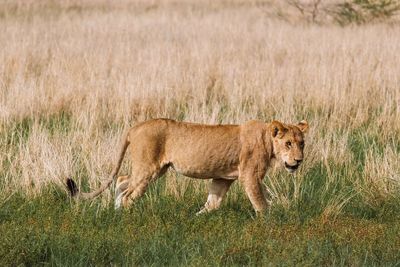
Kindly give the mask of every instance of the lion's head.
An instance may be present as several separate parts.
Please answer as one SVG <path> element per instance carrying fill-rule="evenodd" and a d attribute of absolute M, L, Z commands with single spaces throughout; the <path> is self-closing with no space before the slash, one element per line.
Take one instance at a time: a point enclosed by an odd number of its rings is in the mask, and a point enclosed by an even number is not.
<path fill-rule="evenodd" d="M 304 140 L 304 134 L 308 129 L 308 123 L 304 120 L 296 125 L 290 125 L 284 124 L 278 121 L 273 121 L 271 124 L 271 133 L 273 141 L 273 152 L 276 159 L 281 159 L 285 167 L 288 172 L 292 173 L 297 170 L 300 164 L 303 160 Z"/>

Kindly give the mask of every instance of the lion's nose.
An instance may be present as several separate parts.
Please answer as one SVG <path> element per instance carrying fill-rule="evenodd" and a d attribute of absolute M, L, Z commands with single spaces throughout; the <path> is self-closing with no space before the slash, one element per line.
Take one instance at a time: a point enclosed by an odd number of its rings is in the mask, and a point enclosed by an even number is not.
<path fill-rule="evenodd" d="M 304 160 L 302 159 L 296 159 L 294 160 L 298 163 L 296 164 L 299 164 Z"/>

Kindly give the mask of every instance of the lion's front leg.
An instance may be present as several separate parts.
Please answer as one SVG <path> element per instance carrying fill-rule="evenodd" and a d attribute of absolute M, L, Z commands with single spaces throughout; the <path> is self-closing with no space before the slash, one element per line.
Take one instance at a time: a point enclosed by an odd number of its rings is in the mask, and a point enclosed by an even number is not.
<path fill-rule="evenodd" d="M 223 199 L 230 187 L 234 180 L 217 179 L 213 179 L 209 187 L 209 194 L 207 200 L 207 201 L 202 209 L 198 212 L 195 214 L 197 215 L 211 211 L 219 208 L 221 204 Z"/>
<path fill-rule="evenodd" d="M 239 179 L 243 185 L 245 192 L 252 204 L 252 205 L 256 212 L 260 212 L 268 208 L 268 203 L 266 197 L 266 191 L 263 184 L 262 185 L 262 180 L 266 173 L 266 165 L 259 161 L 260 162 L 256 163 L 252 162 L 246 162 L 249 164 L 241 164 L 239 171 Z"/>
<path fill-rule="evenodd" d="M 264 211 L 268 207 L 268 203 L 264 194 L 262 179 L 264 178 L 272 156 L 272 145 L 270 133 L 264 126 L 258 124 L 258 122 L 249 122 L 241 127 L 241 134 L 240 138 L 241 144 L 241 148 L 239 160 L 239 179 L 243 185 L 246 193 L 252 204 L 252 205 L 256 212 Z"/>
<path fill-rule="evenodd" d="M 246 193 L 252 204 L 252 205 L 256 212 L 260 212 L 268 208 L 268 203 L 265 197 L 263 187 L 261 180 L 257 179 L 254 178 L 256 177 L 250 177 L 246 176 L 244 177 L 240 177 L 239 179 L 241 180 L 244 187 Z"/>

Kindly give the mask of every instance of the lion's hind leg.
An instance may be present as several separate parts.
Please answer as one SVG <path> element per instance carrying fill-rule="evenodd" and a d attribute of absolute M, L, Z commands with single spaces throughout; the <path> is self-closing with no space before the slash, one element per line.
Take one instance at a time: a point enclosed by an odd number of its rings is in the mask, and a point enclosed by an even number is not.
<path fill-rule="evenodd" d="M 116 183 L 115 192 L 115 209 L 119 209 L 121 206 L 124 193 L 128 188 L 129 182 L 129 176 L 119 176 Z"/>
<path fill-rule="evenodd" d="M 221 204 L 223 199 L 230 187 L 234 180 L 218 179 L 213 179 L 210 184 L 209 189 L 209 194 L 207 200 L 207 201 L 202 209 L 198 212 L 195 214 L 197 215 L 211 211 L 219 208 Z"/>
<path fill-rule="evenodd" d="M 134 171 L 132 177 L 135 175 L 135 178 L 128 180 L 127 188 L 122 194 L 122 206 L 127 207 L 132 203 L 138 198 L 142 196 L 145 192 L 149 184 L 154 181 L 159 177 L 165 174 L 168 167 L 167 165 L 161 168 L 159 167 L 148 168 L 145 172 Z"/>

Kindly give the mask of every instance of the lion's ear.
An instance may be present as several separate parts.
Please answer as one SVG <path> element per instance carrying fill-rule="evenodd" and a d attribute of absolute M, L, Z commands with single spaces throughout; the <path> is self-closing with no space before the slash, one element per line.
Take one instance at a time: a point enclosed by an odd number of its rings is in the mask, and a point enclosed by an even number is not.
<path fill-rule="evenodd" d="M 308 122 L 304 120 L 300 121 L 297 125 L 297 126 L 300 130 L 301 132 L 306 133 L 308 131 L 309 127 Z"/>
<path fill-rule="evenodd" d="M 281 122 L 275 120 L 271 122 L 271 131 L 272 137 L 276 137 L 281 138 L 283 137 L 287 130 Z"/>

